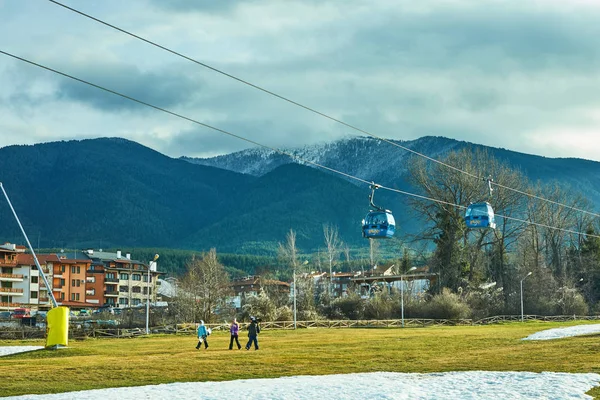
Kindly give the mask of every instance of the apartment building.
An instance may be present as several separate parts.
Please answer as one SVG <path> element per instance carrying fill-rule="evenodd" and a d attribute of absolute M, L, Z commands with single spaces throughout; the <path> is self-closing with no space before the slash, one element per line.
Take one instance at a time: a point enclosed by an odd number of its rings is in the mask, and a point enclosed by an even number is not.
<path fill-rule="evenodd" d="M 115 253 L 90 250 L 81 252 L 53 254 L 38 254 L 37 258 L 58 304 L 78 309 L 111 305 L 117 307 L 125 307 L 141 305 L 149 301 L 155 304 L 157 293 L 157 281 L 161 273 L 157 271 L 155 262 L 145 263 L 131 259 L 130 253 L 123 255 L 120 250 Z M 11 310 L 21 307 L 26 307 L 36 310 L 45 310 L 52 307 L 49 294 L 31 254 L 26 254 L 24 246 L 7 243 L 0 246 L 0 310 Z"/>
<path fill-rule="evenodd" d="M 52 307 L 47 288 L 31 254 L 25 254 L 26 247 L 8 243 L 0 245 L 0 309 L 5 310 L 10 310 L 21 307 L 26 307 L 35 310 L 46 310 Z M 53 267 L 58 261 L 57 255 L 42 255 L 37 258 L 41 266 L 51 285 Z"/>
<path fill-rule="evenodd" d="M 23 288 L 25 279 L 29 279 L 29 274 L 25 275 L 23 270 L 17 265 L 17 256 L 25 251 L 24 247 L 8 243 L 0 245 L 0 310 L 14 310 L 15 308 L 22 307 L 24 292 Z"/>
<path fill-rule="evenodd" d="M 162 274 L 156 270 L 156 263 L 149 262 L 148 264 L 131 258 L 131 254 L 127 253 L 123 254 L 120 250 L 114 252 L 95 251 L 91 249 L 82 252 L 91 262 L 87 277 L 88 281 L 86 290 L 89 300 L 98 301 L 100 305 L 108 304 L 117 307 L 130 307 L 145 304 L 148 300 L 152 303 L 156 303 L 158 277 Z"/>

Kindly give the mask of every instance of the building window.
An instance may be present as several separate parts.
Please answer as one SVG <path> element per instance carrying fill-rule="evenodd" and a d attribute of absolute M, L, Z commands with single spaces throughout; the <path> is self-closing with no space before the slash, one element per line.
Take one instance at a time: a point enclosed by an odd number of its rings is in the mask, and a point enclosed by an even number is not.
<path fill-rule="evenodd" d="M 74 301 L 75 299 L 75 294 L 71 294 L 71 300 Z"/>
<path fill-rule="evenodd" d="M 132 299 L 133 306 L 134 305 L 139 305 L 141 304 L 141 300 L 139 299 Z"/>
<path fill-rule="evenodd" d="M 32 274 L 31 279 L 31 283 L 34 284 L 38 283 L 38 276 L 33 276 Z"/>
<path fill-rule="evenodd" d="M 149 281 L 148 280 L 147 274 L 146 276 L 145 273 L 142 277 L 142 281 L 145 282 Z"/>
<path fill-rule="evenodd" d="M 61 272 L 64 273 L 65 271 L 65 265 L 62 265 L 61 268 Z"/>
<path fill-rule="evenodd" d="M 106 274 L 106 278 L 113 279 L 116 277 L 115 274 L 116 273 L 111 272 Z"/>
<path fill-rule="evenodd" d="M 81 280 L 76 280 L 76 286 L 79 287 L 80 287 Z"/>
<path fill-rule="evenodd" d="M 60 279 L 60 282 L 61 286 L 65 286 L 66 282 L 65 284 L 65 279 Z"/>
<path fill-rule="evenodd" d="M 38 297 L 38 292 L 36 291 L 32 291 L 31 294 L 31 298 L 33 299 L 37 299 Z"/>
<path fill-rule="evenodd" d="M 139 274 L 132 274 L 132 280 L 135 281 L 141 281 L 141 275 Z"/>
<path fill-rule="evenodd" d="M 119 289 L 120 292 L 125 292 L 125 293 L 129 292 L 129 287 L 127 286 L 120 286 Z"/>
<path fill-rule="evenodd" d="M 76 299 L 78 302 L 80 299 L 80 295 L 78 292 L 76 295 L 75 293 Z"/>
<path fill-rule="evenodd" d="M 72 279 L 72 287 L 75 287 L 75 279 Z"/>
<path fill-rule="evenodd" d="M 128 303 L 128 299 L 126 298 L 119 298 L 119 304 L 123 305 L 127 305 Z"/>
<path fill-rule="evenodd" d="M 65 298 L 65 293 L 61 293 L 61 299 L 64 300 Z"/>
<path fill-rule="evenodd" d="M 133 286 L 132 288 L 132 292 L 135 293 L 141 293 L 141 287 L 137 286 Z"/>
<path fill-rule="evenodd" d="M 129 279 L 129 275 L 126 273 L 121 273 L 119 277 L 122 280 L 127 280 Z"/>
<path fill-rule="evenodd" d="M 71 273 L 73 273 L 74 275 L 75 271 L 75 266 L 71 266 Z"/>
<path fill-rule="evenodd" d="M 76 269 L 78 274 L 81 272 L 80 267 L 81 266 L 77 266 Z"/>

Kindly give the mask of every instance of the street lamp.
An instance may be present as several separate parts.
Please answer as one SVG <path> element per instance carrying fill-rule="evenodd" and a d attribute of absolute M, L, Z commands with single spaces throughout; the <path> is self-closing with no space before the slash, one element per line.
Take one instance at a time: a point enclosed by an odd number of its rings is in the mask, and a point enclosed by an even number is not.
<path fill-rule="evenodd" d="M 154 270 L 156 270 L 156 262 L 159 257 L 159 254 L 155 254 L 153 261 L 150 261 L 149 264 L 147 274 L 147 292 L 146 313 L 146 333 L 148 336 L 149 332 L 149 315 L 150 295 L 150 291 L 151 271 L 154 266 Z"/>
<path fill-rule="evenodd" d="M 403 328 L 405 326 L 404 321 L 404 286 L 403 279 L 405 275 L 401 275 L 401 301 L 401 324 Z M 406 272 L 410 272 L 413 271 L 417 269 L 416 267 L 412 267 Z"/>
<path fill-rule="evenodd" d="M 521 312 L 521 320 L 523 323 L 524 319 L 523 302 L 523 281 L 533 273 L 531 272 L 529 272 L 524 278 L 520 280 L 520 294 Z"/>

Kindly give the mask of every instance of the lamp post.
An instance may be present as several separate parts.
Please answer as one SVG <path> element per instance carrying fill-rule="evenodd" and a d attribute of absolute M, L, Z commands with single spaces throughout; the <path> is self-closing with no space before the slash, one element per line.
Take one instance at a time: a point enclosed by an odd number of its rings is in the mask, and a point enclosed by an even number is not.
<path fill-rule="evenodd" d="M 401 301 L 401 324 L 403 328 L 405 326 L 404 321 L 404 283 L 403 279 L 405 275 L 401 275 Z M 416 270 L 416 267 L 411 267 L 407 272 L 413 271 Z"/>
<path fill-rule="evenodd" d="M 520 280 L 520 296 L 521 314 L 521 322 L 525 321 L 524 320 L 523 298 L 523 281 L 533 273 L 531 272 L 529 272 L 524 278 Z"/>
<path fill-rule="evenodd" d="M 149 313 L 150 297 L 150 293 L 151 285 L 150 287 L 151 277 L 151 272 L 153 265 L 155 270 L 156 270 L 156 262 L 159 257 L 159 254 L 155 254 L 153 261 L 150 261 L 149 264 L 147 274 L 147 291 L 146 312 L 146 333 L 148 336 L 149 332 Z"/>
<path fill-rule="evenodd" d="M 297 325 L 297 313 L 296 290 L 297 292 L 296 283 L 296 270 L 294 267 L 293 274 L 293 315 L 294 329 L 296 329 Z"/>

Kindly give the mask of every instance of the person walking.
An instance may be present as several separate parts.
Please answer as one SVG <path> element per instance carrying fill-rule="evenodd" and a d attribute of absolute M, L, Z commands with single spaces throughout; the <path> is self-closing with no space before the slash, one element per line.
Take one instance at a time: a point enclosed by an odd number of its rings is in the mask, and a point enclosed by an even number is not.
<path fill-rule="evenodd" d="M 233 342 L 235 338 L 236 345 L 237 343 L 238 350 L 241 349 L 241 345 L 239 341 L 238 335 L 239 331 L 239 325 L 236 318 L 234 318 L 232 323 L 230 327 L 230 331 L 231 337 L 230 339 L 229 350 L 232 350 L 233 346 Z"/>
<path fill-rule="evenodd" d="M 254 347 L 256 351 L 257 350 L 259 349 L 257 336 L 260 332 L 260 327 L 259 327 L 257 319 L 255 317 L 251 317 L 251 322 L 249 326 L 248 327 L 248 334 L 249 340 L 245 348 L 248 350 L 250 349 L 252 343 L 254 343 Z"/>
<path fill-rule="evenodd" d="M 209 346 L 207 340 L 208 332 L 203 320 L 201 320 L 197 330 L 198 339 L 198 343 L 196 347 L 196 349 L 200 349 L 200 348 L 203 342 L 206 350 Z"/>

